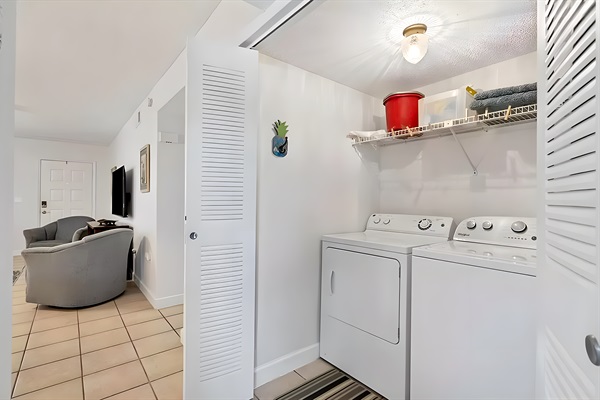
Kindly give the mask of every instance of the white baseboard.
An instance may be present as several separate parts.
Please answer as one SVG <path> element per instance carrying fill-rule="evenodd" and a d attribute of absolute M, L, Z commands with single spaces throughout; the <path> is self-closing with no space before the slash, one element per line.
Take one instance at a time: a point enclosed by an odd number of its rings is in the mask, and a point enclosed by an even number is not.
<path fill-rule="evenodd" d="M 318 359 L 319 357 L 319 343 L 317 343 L 286 355 L 255 368 L 255 387 L 260 386 L 309 363 Z"/>
<path fill-rule="evenodd" d="M 138 277 L 134 275 L 134 282 L 140 289 L 145 296 L 155 309 L 160 309 L 177 305 L 183 304 L 183 300 L 184 298 L 183 293 L 181 294 L 159 298 L 155 297 L 151 291 L 147 287 Z"/>

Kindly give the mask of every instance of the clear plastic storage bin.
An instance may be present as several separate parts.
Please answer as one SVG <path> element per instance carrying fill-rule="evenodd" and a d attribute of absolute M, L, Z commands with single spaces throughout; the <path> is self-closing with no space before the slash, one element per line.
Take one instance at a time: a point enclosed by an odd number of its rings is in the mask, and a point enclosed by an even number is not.
<path fill-rule="evenodd" d="M 475 111 L 468 108 L 473 100 L 473 96 L 466 91 L 467 85 L 458 89 L 445 92 L 430 96 L 427 96 L 419 101 L 419 125 L 424 126 L 430 124 L 462 118 L 469 116 L 476 115 Z"/>

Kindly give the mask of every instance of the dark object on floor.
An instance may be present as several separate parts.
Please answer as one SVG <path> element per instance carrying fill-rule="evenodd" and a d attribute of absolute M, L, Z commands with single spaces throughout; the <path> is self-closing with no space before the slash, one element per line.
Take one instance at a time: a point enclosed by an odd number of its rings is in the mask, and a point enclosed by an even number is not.
<path fill-rule="evenodd" d="M 13 270 L 13 286 L 20 276 L 21 275 L 24 268 L 20 270 Z"/>
<path fill-rule="evenodd" d="M 85 237 L 81 240 L 52 247 L 27 248 L 21 252 L 27 266 L 26 283 L 27 281 L 26 302 L 68 308 L 83 307 L 101 303 L 117 296 L 123 292 L 126 288 L 127 265 L 133 233 L 132 229 L 118 228 Z"/>
<path fill-rule="evenodd" d="M 383 397 L 371 391 L 351 378 L 347 375 L 336 369 L 334 369 L 306 382 L 297 388 L 287 393 L 276 398 L 276 400 L 313 400 L 320 397 L 329 400 L 350 400 L 359 399 L 380 400 L 385 400 Z"/>
<path fill-rule="evenodd" d="M 532 84 L 527 84 L 495 89 L 480 92 L 475 94 L 474 99 L 477 100 L 484 100 L 489 98 L 498 97 L 519 93 L 533 91 L 537 91 L 537 83 L 530 83 Z"/>
<path fill-rule="evenodd" d="M 510 105 L 513 108 L 534 104 L 537 102 L 537 90 L 532 91 L 516 93 L 498 97 L 493 97 L 482 100 L 476 100 L 471 103 L 470 108 L 473 110 L 477 110 L 478 113 L 483 113 L 487 110 L 489 112 L 493 112 L 507 109 Z"/>
<path fill-rule="evenodd" d="M 25 230 L 23 231 L 26 241 L 26 248 L 41 247 L 50 247 L 71 242 L 78 239 L 73 239 L 74 235 L 82 228 L 87 227 L 86 222 L 95 220 L 93 218 L 85 216 L 72 216 L 70 217 L 63 218 L 41 227 Z"/>

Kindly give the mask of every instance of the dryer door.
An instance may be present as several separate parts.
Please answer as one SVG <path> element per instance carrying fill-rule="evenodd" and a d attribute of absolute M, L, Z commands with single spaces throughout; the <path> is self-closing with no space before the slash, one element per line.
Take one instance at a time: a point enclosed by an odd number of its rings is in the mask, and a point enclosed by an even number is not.
<path fill-rule="evenodd" d="M 323 284 L 326 288 L 323 292 L 327 298 L 323 299 L 324 310 L 329 316 L 363 331 L 394 344 L 399 343 L 400 279 L 401 267 L 398 260 L 390 258 L 335 248 L 327 246 L 323 255 Z"/>

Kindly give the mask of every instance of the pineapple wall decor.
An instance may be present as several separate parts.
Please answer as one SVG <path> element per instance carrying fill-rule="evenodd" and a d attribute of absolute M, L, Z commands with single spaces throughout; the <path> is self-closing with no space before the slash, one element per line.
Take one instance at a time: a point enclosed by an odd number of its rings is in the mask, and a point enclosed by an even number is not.
<path fill-rule="evenodd" d="M 273 125 L 273 130 L 275 135 L 272 140 L 272 151 L 275 156 L 280 157 L 285 157 L 288 152 L 288 137 L 286 136 L 288 132 L 288 127 L 285 121 L 283 122 L 277 120 Z"/>

